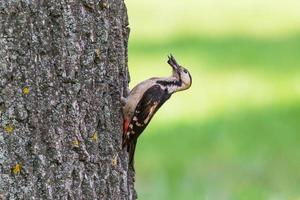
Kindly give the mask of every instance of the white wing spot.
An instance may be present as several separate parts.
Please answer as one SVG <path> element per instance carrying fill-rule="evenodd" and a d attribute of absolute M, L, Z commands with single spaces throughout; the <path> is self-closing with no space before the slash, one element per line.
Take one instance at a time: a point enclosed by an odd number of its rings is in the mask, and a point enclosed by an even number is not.
<path fill-rule="evenodd" d="M 143 125 L 137 122 L 136 125 L 136 126 L 140 126 L 139 127 Z"/>

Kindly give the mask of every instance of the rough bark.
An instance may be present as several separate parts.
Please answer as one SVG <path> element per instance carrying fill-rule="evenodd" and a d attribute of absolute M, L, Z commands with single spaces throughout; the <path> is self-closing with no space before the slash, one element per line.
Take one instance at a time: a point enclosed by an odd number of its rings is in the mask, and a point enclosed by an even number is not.
<path fill-rule="evenodd" d="M 129 32 L 126 8 L 122 0 L 13 0 L 7 1 L 1 0 L 0 5 L 0 140 L 0 199 L 136 199 L 134 188 L 134 173 L 128 169 L 128 157 L 126 152 L 121 149 L 122 117 L 120 98 L 123 90 L 128 84 L 127 55 L 127 44 Z"/>

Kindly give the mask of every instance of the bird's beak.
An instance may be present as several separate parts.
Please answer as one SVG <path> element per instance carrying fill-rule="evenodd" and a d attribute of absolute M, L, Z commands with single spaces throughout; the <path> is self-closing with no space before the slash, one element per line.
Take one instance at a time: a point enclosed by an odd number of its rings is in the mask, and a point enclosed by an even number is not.
<path fill-rule="evenodd" d="M 173 68 L 174 72 L 175 70 L 178 74 L 180 67 L 173 56 L 172 55 L 171 53 L 169 57 L 168 55 L 169 60 L 168 58 L 168 64 Z"/>

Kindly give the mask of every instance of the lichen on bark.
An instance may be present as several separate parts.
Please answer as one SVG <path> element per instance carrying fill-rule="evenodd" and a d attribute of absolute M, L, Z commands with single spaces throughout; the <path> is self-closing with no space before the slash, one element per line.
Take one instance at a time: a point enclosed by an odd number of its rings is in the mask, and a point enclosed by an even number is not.
<path fill-rule="evenodd" d="M 0 135 L 0 197 L 8 199 L 136 199 L 134 188 L 134 173 L 128 169 L 128 163 L 127 154 L 121 149 L 122 117 L 120 98 L 129 81 L 127 62 L 127 47 L 129 31 L 126 7 L 123 0 L 75 0 L 71 1 L 45 0 L 13 0 L 0 2 Z"/>

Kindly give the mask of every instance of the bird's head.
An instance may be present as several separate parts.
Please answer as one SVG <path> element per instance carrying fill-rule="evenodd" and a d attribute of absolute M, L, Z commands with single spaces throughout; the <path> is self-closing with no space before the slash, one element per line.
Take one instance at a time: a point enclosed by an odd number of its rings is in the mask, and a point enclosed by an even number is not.
<path fill-rule="evenodd" d="M 169 57 L 168 55 L 168 63 L 172 68 L 173 69 L 172 76 L 174 77 L 178 80 L 181 85 L 179 87 L 177 91 L 185 90 L 189 88 L 191 88 L 190 87 L 192 83 L 192 78 L 188 70 L 185 68 L 179 65 L 175 59 L 171 54 Z"/>

